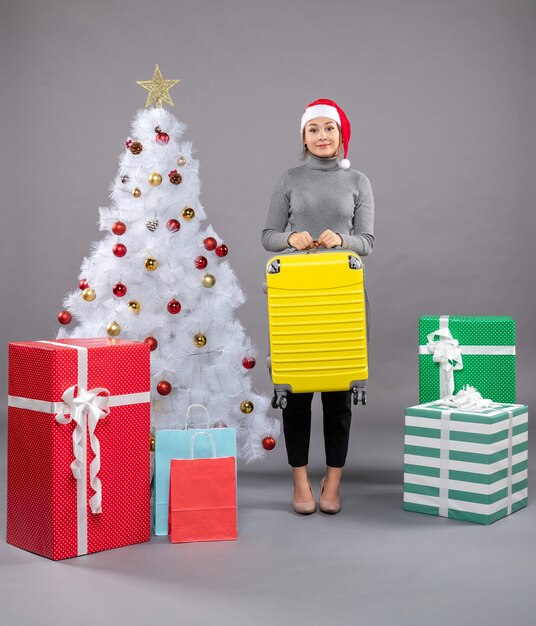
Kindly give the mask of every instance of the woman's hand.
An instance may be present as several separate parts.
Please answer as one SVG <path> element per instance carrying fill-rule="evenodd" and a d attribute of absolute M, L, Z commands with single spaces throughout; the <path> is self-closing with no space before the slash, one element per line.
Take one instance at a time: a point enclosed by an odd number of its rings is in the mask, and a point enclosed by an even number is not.
<path fill-rule="evenodd" d="M 328 229 L 323 232 L 319 237 L 317 242 L 318 246 L 322 246 L 326 248 L 332 248 L 338 246 L 342 246 L 342 238 L 339 234 L 332 231 Z"/>
<path fill-rule="evenodd" d="M 287 241 L 289 245 L 297 250 L 304 250 L 309 249 L 315 247 L 314 242 L 310 234 L 306 231 L 299 232 L 294 232 L 289 236 Z"/>

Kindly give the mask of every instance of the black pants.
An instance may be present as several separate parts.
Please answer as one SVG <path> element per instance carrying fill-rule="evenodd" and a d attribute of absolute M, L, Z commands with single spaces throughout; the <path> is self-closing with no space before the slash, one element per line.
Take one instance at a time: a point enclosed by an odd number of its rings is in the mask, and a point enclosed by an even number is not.
<path fill-rule="evenodd" d="M 321 396 L 323 408 L 323 424 L 326 460 L 326 465 L 339 468 L 344 466 L 347 454 L 351 420 L 351 392 L 322 392 Z M 308 459 L 311 425 L 311 405 L 314 393 L 303 393 L 295 394 L 289 393 L 287 397 L 288 401 L 287 407 L 283 410 L 283 424 L 288 461 L 292 467 L 300 467 L 308 464 Z"/>

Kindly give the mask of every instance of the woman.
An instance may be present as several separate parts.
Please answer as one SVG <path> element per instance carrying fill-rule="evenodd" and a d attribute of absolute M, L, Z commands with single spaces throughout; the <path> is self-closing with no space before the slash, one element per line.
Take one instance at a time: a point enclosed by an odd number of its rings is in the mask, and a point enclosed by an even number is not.
<path fill-rule="evenodd" d="M 262 234 L 262 242 L 265 249 L 272 252 L 280 252 L 289 247 L 301 250 L 317 247 L 333 248 L 338 246 L 355 251 L 361 256 L 369 255 L 374 245 L 373 225 L 374 217 L 374 202 L 369 180 L 363 173 L 349 169 L 350 163 L 347 159 L 351 129 L 350 124 L 343 110 L 332 100 L 320 99 L 308 105 L 301 119 L 301 133 L 303 142 L 305 162 L 302 166 L 287 170 L 280 178 L 273 193 L 265 229 Z M 340 511 L 340 481 L 347 454 L 351 417 L 351 393 L 346 391 L 322 393 L 324 435 L 326 458 L 326 473 L 321 482 L 319 504 L 320 511 L 333 514 Z M 282 415 L 288 461 L 291 466 L 294 486 L 293 507 L 297 513 L 310 514 L 316 511 L 316 503 L 307 474 L 308 455 L 310 434 L 312 393 L 291 394 Z"/>

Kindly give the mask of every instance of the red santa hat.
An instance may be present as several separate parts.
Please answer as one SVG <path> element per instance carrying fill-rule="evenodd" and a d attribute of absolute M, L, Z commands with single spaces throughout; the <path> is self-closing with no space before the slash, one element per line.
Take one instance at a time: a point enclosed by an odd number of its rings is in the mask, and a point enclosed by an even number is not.
<path fill-rule="evenodd" d="M 303 131 L 306 124 L 313 119 L 320 117 L 325 117 L 333 120 L 338 123 L 341 129 L 343 143 L 344 157 L 340 163 L 340 168 L 347 169 L 350 167 L 350 162 L 347 158 L 347 154 L 348 150 L 351 133 L 351 126 L 349 121 L 344 112 L 334 101 L 326 99 L 318 99 L 308 105 L 302 116 L 300 132 L 303 137 Z"/>

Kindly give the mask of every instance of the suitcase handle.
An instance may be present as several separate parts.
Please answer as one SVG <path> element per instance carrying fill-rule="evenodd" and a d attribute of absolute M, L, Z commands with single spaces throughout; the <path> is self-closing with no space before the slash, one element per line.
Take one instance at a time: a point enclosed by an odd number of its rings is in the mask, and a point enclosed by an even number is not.
<path fill-rule="evenodd" d="M 195 433 L 192 438 L 190 446 L 190 459 L 195 459 L 195 442 L 198 437 L 203 436 L 207 436 L 210 441 L 212 453 L 212 457 L 216 459 L 216 449 L 214 440 L 212 436 L 208 432 L 204 431 L 200 431 Z"/>
<path fill-rule="evenodd" d="M 322 246 L 321 247 L 317 247 L 309 248 L 304 250 L 300 250 L 298 251 L 296 248 L 292 247 L 289 248 L 291 252 L 291 253 L 298 252 L 300 252 L 308 254 L 313 254 L 317 253 L 321 251 L 326 251 L 326 252 L 334 250 L 338 251 L 343 249 L 342 246 L 335 246 L 332 248 L 326 248 Z M 313 243 L 318 243 L 315 239 Z"/>
<path fill-rule="evenodd" d="M 207 424 L 206 428 L 209 428 L 210 416 L 208 410 L 204 405 L 198 404 L 193 404 L 188 407 L 186 414 L 185 421 L 185 428 L 183 429 L 187 430 L 188 428 L 188 422 L 191 408 L 198 407 L 204 409 L 207 415 Z"/>

